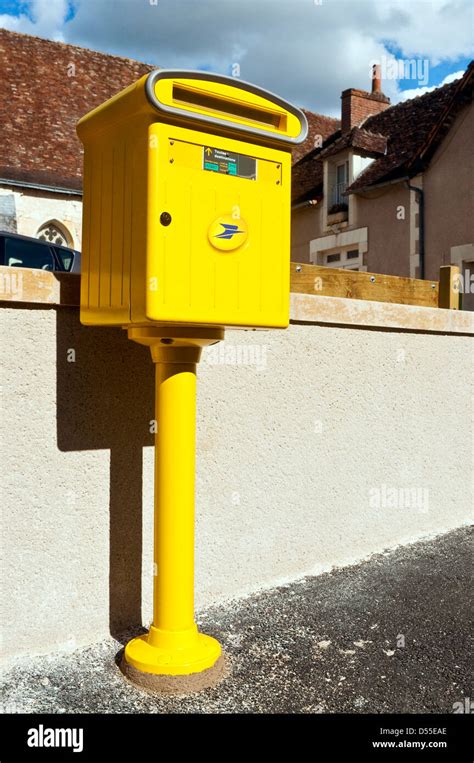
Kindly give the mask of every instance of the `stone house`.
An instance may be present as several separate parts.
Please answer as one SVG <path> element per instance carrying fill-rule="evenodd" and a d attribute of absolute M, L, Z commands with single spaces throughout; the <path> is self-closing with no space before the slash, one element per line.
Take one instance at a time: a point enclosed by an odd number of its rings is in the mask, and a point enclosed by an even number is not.
<path fill-rule="evenodd" d="M 474 66 L 472 62 L 462 78 L 419 97 L 392 106 L 382 91 L 378 72 L 373 73 L 372 92 L 350 89 L 343 91 L 340 127 L 295 162 L 293 170 L 292 260 L 297 261 L 402 276 L 437 279 L 440 265 L 457 264 L 467 275 L 474 274 L 474 230 L 473 199 L 474 155 L 472 149 L 472 136 L 474 132 L 474 107 L 472 101 Z M 464 294 L 464 306 L 472 308 L 473 294 Z"/>
<path fill-rule="evenodd" d="M 77 137 L 75 126 L 80 117 L 154 68 L 142 63 L 81 48 L 0 29 L 0 119 L 1 129 L 0 152 L 0 229 L 54 241 L 81 250 L 82 187 L 82 147 Z"/>

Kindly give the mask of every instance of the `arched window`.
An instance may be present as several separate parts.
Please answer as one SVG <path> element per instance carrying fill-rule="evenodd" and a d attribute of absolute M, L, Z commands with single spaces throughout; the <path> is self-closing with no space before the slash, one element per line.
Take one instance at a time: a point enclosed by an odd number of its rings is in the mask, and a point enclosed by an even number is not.
<path fill-rule="evenodd" d="M 65 228 L 55 221 L 49 221 L 40 227 L 37 234 L 37 238 L 46 242 L 60 246 L 72 247 L 72 239 Z"/>

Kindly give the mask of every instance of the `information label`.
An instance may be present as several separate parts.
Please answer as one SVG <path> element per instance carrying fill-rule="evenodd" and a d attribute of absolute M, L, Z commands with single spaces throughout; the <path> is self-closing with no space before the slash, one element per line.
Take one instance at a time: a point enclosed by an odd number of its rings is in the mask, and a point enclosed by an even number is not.
<path fill-rule="evenodd" d="M 255 158 L 240 154 L 226 151 L 221 149 L 203 146 L 203 169 L 207 171 L 211 171 L 223 174 L 231 175 L 252 180 L 256 179 L 257 162 Z"/>

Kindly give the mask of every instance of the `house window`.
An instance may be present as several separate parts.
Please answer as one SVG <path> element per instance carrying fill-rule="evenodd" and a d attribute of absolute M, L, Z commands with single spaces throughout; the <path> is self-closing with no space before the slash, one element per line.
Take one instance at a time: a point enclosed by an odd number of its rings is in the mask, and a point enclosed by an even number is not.
<path fill-rule="evenodd" d="M 349 173 L 349 162 L 346 161 L 336 166 L 336 182 L 333 188 L 332 201 L 333 205 L 347 204 L 347 199 L 344 195 L 348 185 Z"/>
<path fill-rule="evenodd" d="M 51 221 L 41 226 L 37 234 L 37 238 L 39 239 L 58 246 L 70 247 L 72 243 L 65 230 L 56 223 Z"/>
<path fill-rule="evenodd" d="M 358 250 L 352 249 L 323 255 L 322 262 L 323 265 L 345 269 L 358 270 L 362 267 L 362 255 L 360 255 Z"/>

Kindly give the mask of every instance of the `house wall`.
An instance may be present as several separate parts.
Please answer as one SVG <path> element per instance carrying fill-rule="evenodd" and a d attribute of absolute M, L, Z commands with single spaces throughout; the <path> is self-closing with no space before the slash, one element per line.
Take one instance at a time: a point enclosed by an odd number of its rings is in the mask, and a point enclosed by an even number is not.
<path fill-rule="evenodd" d="M 472 149 L 472 137 L 474 133 L 474 104 L 467 106 L 459 113 L 448 134 L 435 153 L 424 176 L 426 237 L 426 273 L 428 278 L 435 278 L 440 264 L 461 264 L 451 250 L 455 247 L 467 247 L 463 256 L 474 258 L 474 153 Z"/>
<path fill-rule="evenodd" d="M 415 273 L 410 271 L 410 229 L 413 224 L 411 205 L 413 201 L 410 197 L 410 192 L 401 183 L 379 189 L 368 196 L 360 196 L 352 195 L 351 202 L 353 206 L 353 228 L 368 227 L 368 248 L 364 262 L 369 272 L 380 273 L 402 276 L 415 277 Z"/>
<path fill-rule="evenodd" d="M 321 208 L 317 206 L 305 206 L 292 211 L 291 226 L 291 260 L 297 262 L 306 263 L 310 263 L 310 243 L 312 239 L 319 235 L 321 212 Z"/>
<path fill-rule="evenodd" d="M 39 229 L 46 223 L 50 221 L 57 221 L 69 236 L 72 248 L 81 250 L 82 202 L 80 197 L 56 193 L 50 193 L 42 190 L 24 189 L 0 184 L 0 229 L 28 236 L 36 237 Z"/>
<path fill-rule="evenodd" d="M 472 335 L 449 334 L 448 325 L 464 330 L 470 316 L 449 311 L 293 294 L 294 324 L 286 331 L 229 331 L 225 342 L 205 354 L 198 371 L 196 591 L 198 607 L 363 559 L 368 555 L 466 524 L 472 512 L 472 423 L 470 418 L 473 362 Z M 1 438 L 3 526 L 2 596 L 0 604 L 4 657 L 70 649 L 151 619 L 153 450 L 149 424 L 153 419 L 153 366 L 146 348 L 128 341 L 123 330 L 80 326 L 77 308 L 4 303 L 1 309 L 3 415 Z M 387 316 L 389 332 L 369 316 Z M 403 331 L 404 320 L 419 331 Z"/>
<path fill-rule="evenodd" d="M 350 224 L 344 223 L 333 226 L 334 232 L 322 230 L 322 204 L 318 216 L 312 208 L 305 210 L 304 225 L 298 223 L 298 246 L 294 245 L 292 251 L 292 259 L 296 261 L 307 261 L 298 258 L 299 252 L 306 252 L 305 236 L 314 236 L 309 243 L 310 260 L 316 264 L 322 264 L 321 253 L 335 251 L 341 248 L 359 248 L 363 261 L 363 267 L 370 272 L 412 277 L 416 277 L 418 270 L 419 249 L 418 244 L 418 206 L 415 195 L 410 193 L 401 183 L 371 192 L 370 197 L 352 195 L 350 199 Z M 298 210 L 293 213 L 293 226 L 298 219 Z"/>
<path fill-rule="evenodd" d="M 444 264 L 458 264 L 464 271 L 468 270 L 465 281 L 474 274 L 474 153 L 472 149 L 472 135 L 474 131 L 474 105 L 470 104 L 460 112 L 446 137 L 434 155 L 426 172 L 410 180 L 411 185 L 424 189 L 425 199 L 425 278 L 439 280 L 439 267 Z M 340 224 L 327 231 L 323 225 L 323 216 L 313 210 L 305 211 L 305 217 L 299 217 L 299 210 L 292 214 L 297 233 L 293 241 L 292 258 L 303 262 L 302 253 L 307 251 L 305 236 L 312 236 L 310 261 L 321 261 L 317 254 L 342 245 L 343 233 L 367 230 L 364 259 L 364 265 L 368 271 L 415 278 L 419 276 L 419 211 L 416 193 L 407 189 L 404 181 L 375 189 L 362 195 L 351 194 L 349 205 L 349 222 Z M 466 293 L 463 299 L 463 308 L 474 309 L 474 293 Z M 320 202 L 320 209 L 324 209 L 325 199 Z"/>

